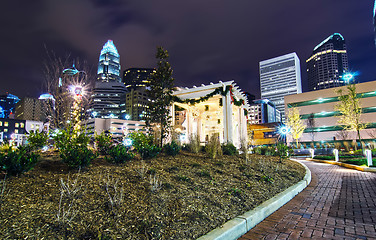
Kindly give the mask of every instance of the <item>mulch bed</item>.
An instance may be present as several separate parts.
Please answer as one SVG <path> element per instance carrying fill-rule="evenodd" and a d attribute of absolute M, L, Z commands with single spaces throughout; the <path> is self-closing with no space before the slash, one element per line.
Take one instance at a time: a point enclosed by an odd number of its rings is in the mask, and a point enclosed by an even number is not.
<path fill-rule="evenodd" d="M 0 199 L 0 239 L 179 239 L 195 239 L 222 225 L 227 221 L 255 207 L 304 178 L 305 170 L 301 165 L 293 161 L 287 160 L 280 162 L 278 158 L 253 155 L 248 162 L 237 156 L 224 156 L 213 160 L 202 154 L 183 152 L 175 157 L 161 155 L 155 159 L 145 161 L 133 160 L 121 165 L 108 164 L 103 157 L 96 159 L 91 166 L 80 171 L 70 169 L 60 162 L 55 155 L 45 156 L 32 171 L 17 177 L 6 179 L 6 191 Z M 61 196 L 61 178 L 72 192 Z M 60 204 L 60 220 L 57 219 Z"/>

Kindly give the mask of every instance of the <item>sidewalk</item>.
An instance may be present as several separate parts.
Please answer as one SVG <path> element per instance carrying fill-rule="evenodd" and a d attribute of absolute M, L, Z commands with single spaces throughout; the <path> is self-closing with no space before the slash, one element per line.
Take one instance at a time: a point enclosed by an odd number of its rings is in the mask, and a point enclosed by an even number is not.
<path fill-rule="evenodd" d="M 302 192 L 281 208 L 240 238 L 238 240 L 259 239 L 376 239 L 376 173 L 362 172 L 344 168 L 338 166 L 307 161 L 302 161 L 312 171 L 312 180 L 310 185 Z"/>

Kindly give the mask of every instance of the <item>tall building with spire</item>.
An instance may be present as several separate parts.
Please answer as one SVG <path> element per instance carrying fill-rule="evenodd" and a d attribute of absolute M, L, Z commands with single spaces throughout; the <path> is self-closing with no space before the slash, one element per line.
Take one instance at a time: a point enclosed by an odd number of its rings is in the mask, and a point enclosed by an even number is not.
<path fill-rule="evenodd" d="M 345 79 L 341 78 L 348 72 L 348 60 L 346 46 L 344 37 L 339 33 L 335 33 L 327 38 L 314 48 L 312 55 L 306 61 L 307 65 L 308 85 L 309 90 L 312 91 L 322 89 L 337 87 L 345 85 Z"/>
<path fill-rule="evenodd" d="M 120 71 L 121 67 L 120 62 L 120 56 L 112 40 L 108 40 L 103 47 L 100 53 L 98 68 L 98 80 L 104 82 L 121 82 Z"/>
<path fill-rule="evenodd" d="M 121 118 L 123 117 L 120 109 L 122 104 L 124 106 L 126 89 L 124 84 L 121 80 L 120 71 L 121 68 L 120 63 L 120 56 L 112 40 L 108 40 L 103 47 L 100 53 L 98 68 L 98 77 L 93 90 L 92 98 L 92 102 L 90 110 L 90 118 Z"/>

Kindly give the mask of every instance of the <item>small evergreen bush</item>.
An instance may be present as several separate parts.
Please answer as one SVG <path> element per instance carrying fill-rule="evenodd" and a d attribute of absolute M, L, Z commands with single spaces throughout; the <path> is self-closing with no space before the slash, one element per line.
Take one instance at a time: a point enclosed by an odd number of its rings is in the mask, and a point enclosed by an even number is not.
<path fill-rule="evenodd" d="M 85 167 L 89 165 L 90 165 L 91 161 L 95 159 L 98 156 L 85 146 L 75 145 L 71 145 L 66 148 L 65 149 L 60 151 L 60 156 L 63 162 L 67 164 L 70 167 L 76 168 L 81 167 Z"/>
<path fill-rule="evenodd" d="M 180 152 L 181 148 L 175 141 L 172 141 L 171 143 L 164 145 L 163 149 L 165 153 L 171 156 L 175 156 Z"/>
<path fill-rule="evenodd" d="M 277 146 L 277 150 L 276 155 L 280 157 L 280 161 L 282 161 L 282 159 L 286 159 L 288 158 L 289 148 L 288 146 L 283 143 L 278 143 Z"/>
<path fill-rule="evenodd" d="M 140 154 L 143 159 L 147 159 L 156 157 L 160 152 L 161 148 L 153 144 L 153 136 L 149 136 L 141 132 L 134 132 L 129 134 L 129 138 L 132 140 L 132 144 L 136 151 Z"/>
<path fill-rule="evenodd" d="M 112 144 L 112 139 L 111 137 L 106 135 L 104 131 L 100 134 L 95 136 L 96 146 L 96 147 L 100 154 L 105 155 L 109 154 L 110 149 Z"/>
<path fill-rule="evenodd" d="M 118 145 L 113 147 L 108 150 L 109 158 L 105 158 L 107 159 L 107 161 L 118 164 L 123 163 L 130 160 L 134 158 L 134 154 L 130 152 L 128 148 L 121 144 Z"/>
<path fill-rule="evenodd" d="M 229 142 L 227 143 L 222 145 L 222 150 L 224 155 L 229 155 L 231 156 L 237 154 L 237 150 L 235 146 L 231 143 Z"/>
<path fill-rule="evenodd" d="M 28 145 L 34 150 L 38 150 L 44 147 L 47 143 L 47 141 L 49 137 L 47 133 L 43 131 L 39 133 L 38 131 L 31 131 L 27 140 L 28 140 Z"/>
<path fill-rule="evenodd" d="M 142 158 L 145 159 L 155 158 L 161 151 L 161 150 L 162 149 L 155 145 L 144 145 L 139 148 L 139 152 Z"/>
<path fill-rule="evenodd" d="M 27 146 L 24 147 L 22 146 L 15 150 L 14 150 L 10 147 L 4 152 L 0 152 L 0 170 L 2 170 L 6 171 L 8 175 L 18 175 L 24 172 L 26 172 L 30 170 L 35 166 L 38 161 L 40 156 L 37 154 L 31 151 L 31 147 Z"/>
<path fill-rule="evenodd" d="M 59 151 L 60 156 L 62 160 L 66 164 L 71 167 L 84 167 L 89 165 L 93 159 L 94 159 L 98 156 L 88 149 L 88 144 L 91 138 L 83 132 L 75 132 L 71 126 L 68 126 L 68 128 L 62 131 L 55 136 L 54 135 L 55 145 Z"/>

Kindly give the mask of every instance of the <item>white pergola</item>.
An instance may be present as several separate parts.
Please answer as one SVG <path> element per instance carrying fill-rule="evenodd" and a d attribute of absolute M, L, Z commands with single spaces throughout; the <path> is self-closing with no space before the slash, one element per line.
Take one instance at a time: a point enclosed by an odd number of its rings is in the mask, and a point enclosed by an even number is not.
<path fill-rule="evenodd" d="M 184 129 L 180 129 L 183 136 L 186 136 L 184 142 L 188 142 L 188 136 L 193 135 L 198 135 L 202 143 L 206 142 L 214 134 L 219 134 L 220 143 L 232 142 L 235 146 L 240 147 L 241 141 L 247 140 L 247 124 L 246 113 L 249 109 L 247 98 L 241 91 L 234 81 L 229 81 L 225 82 L 219 81 L 219 83 L 207 85 L 202 85 L 198 87 L 179 89 L 172 94 L 182 100 L 193 99 L 198 99 L 214 92 L 218 87 L 225 91 L 226 87 L 232 87 L 232 91 L 228 91 L 224 97 L 219 93 L 213 96 L 206 101 L 194 104 L 174 102 L 172 106 L 172 126 L 176 127 L 177 123 L 175 116 L 175 105 L 185 109 L 184 120 L 180 119 L 181 127 Z M 244 103 L 240 106 L 234 105 L 234 100 L 238 101 L 243 99 Z"/>

